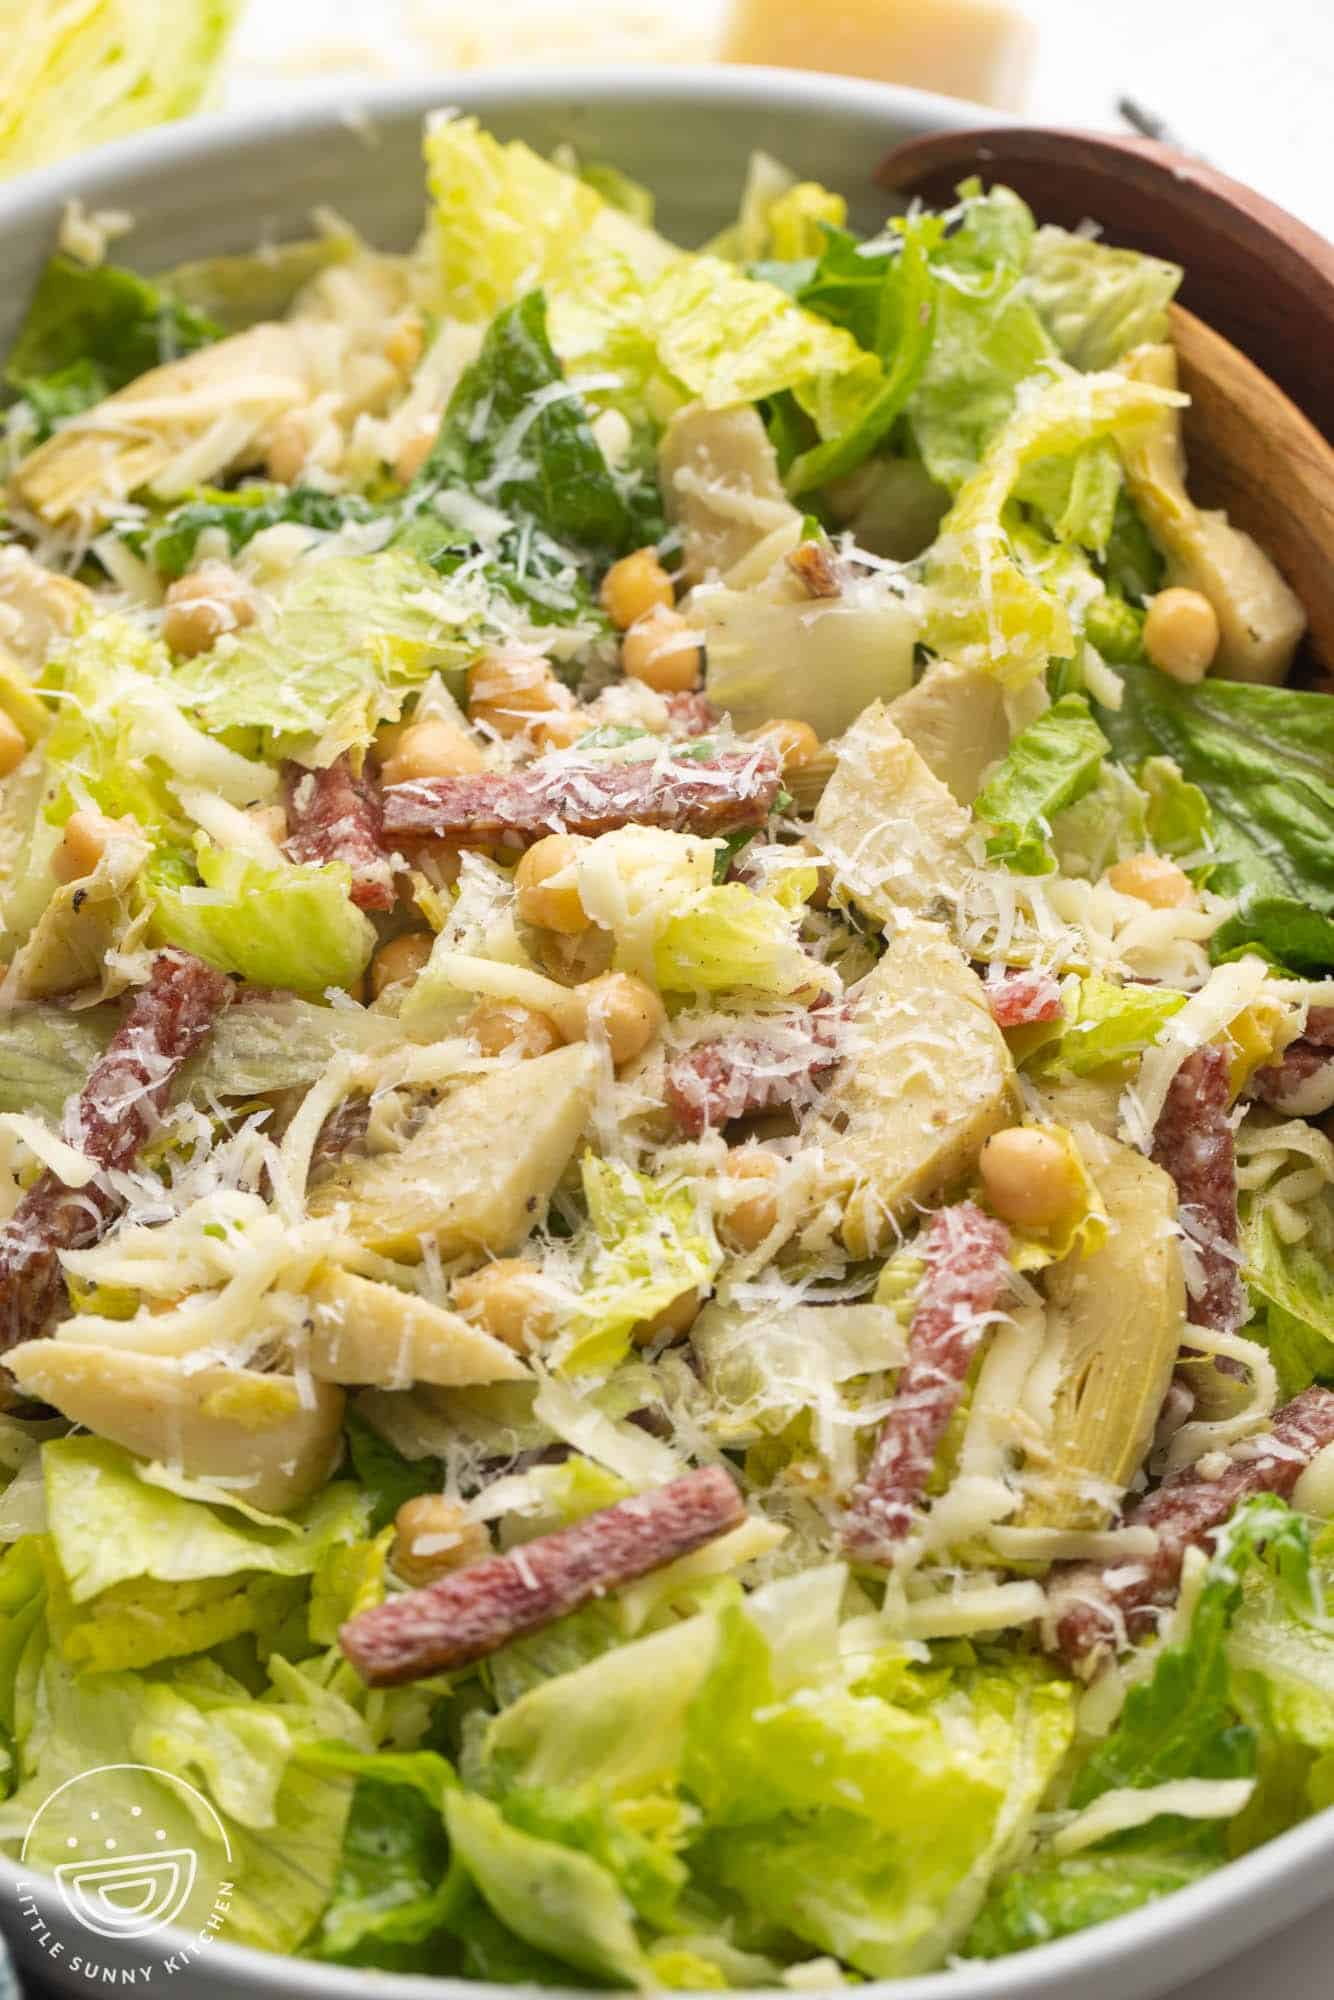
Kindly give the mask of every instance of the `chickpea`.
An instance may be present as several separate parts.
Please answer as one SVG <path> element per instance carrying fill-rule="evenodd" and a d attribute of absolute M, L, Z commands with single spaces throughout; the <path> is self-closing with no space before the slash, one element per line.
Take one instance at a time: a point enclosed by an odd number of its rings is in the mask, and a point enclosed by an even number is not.
<path fill-rule="evenodd" d="M 385 357 L 399 374 L 406 377 L 414 372 L 419 363 L 424 349 L 425 331 L 422 315 L 414 311 L 406 311 L 391 323 L 386 334 L 383 347 Z"/>
<path fill-rule="evenodd" d="M 725 1167 L 721 1184 L 724 1211 L 720 1226 L 720 1234 L 728 1246 L 743 1251 L 754 1250 L 767 1238 L 776 1225 L 779 1213 L 778 1191 L 774 1184 L 781 1172 L 780 1163 L 775 1156 L 752 1146 L 731 1153 Z"/>
<path fill-rule="evenodd" d="M 17 725 L 5 711 L 0 710 L 0 779 L 9 776 L 23 760 L 27 753 L 28 745 L 25 737 Z"/>
<path fill-rule="evenodd" d="M 1079 1199 L 1078 1169 L 1066 1147 L 1054 1136 L 1032 1127 L 1011 1127 L 992 1136 L 983 1147 L 979 1161 L 982 1181 L 994 1211 L 1005 1221 L 1021 1228 L 1039 1228 L 1054 1224 L 1070 1213 Z"/>
<path fill-rule="evenodd" d="M 702 1305 L 702 1293 L 693 1289 L 681 1294 L 659 1313 L 651 1318 L 641 1322 L 634 1328 L 632 1337 L 636 1345 L 643 1347 L 673 1344 L 687 1335 L 698 1316 Z"/>
<path fill-rule="evenodd" d="M 621 664 L 626 675 L 661 693 L 689 692 L 699 687 L 703 663 L 703 649 L 699 634 L 691 630 L 685 618 L 677 611 L 660 608 L 637 620 L 625 634 L 621 647 Z"/>
<path fill-rule="evenodd" d="M 370 966 L 370 986 L 373 997 L 378 999 L 392 986 L 415 980 L 430 958 L 433 942 L 433 935 L 425 930 L 404 933 L 379 947 Z"/>
<path fill-rule="evenodd" d="M 537 717 L 532 726 L 532 733 L 538 747 L 543 751 L 568 748 L 597 725 L 589 719 L 587 710 L 575 706 L 567 710 L 559 710 Z"/>
<path fill-rule="evenodd" d="M 209 650 L 223 634 L 251 625 L 258 614 L 255 599 L 243 579 L 226 563 L 209 560 L 170 586 L 167 591 L 162 633 L 166 643 L 176 654 L 190 658 Z"/>
<path fill-rule="evenodd" d="M 82 879 L 95 871 L 111 841 L 126 830 L 139 831 L 130 816 L 118 821 L 97 812 L 80 810 L 72 814 L 65 825 L 61 842 L 52 859 L 52 868 L 58 880 L 66 884 Z"/>
<path fill-rule="evenodd" d="M 520 1354 L 550 1338 L 556 1329 L 559 1314 L 551 1288 L 539 1265 L 528 1259 L 512 1258 L 495 1261 L 454 1282 L 453 1302 L 459 1313 Z"/>
<path fill-rule="evenodd" d="M 666 1016 L 662 1001 L 652 987 L 634 975 L 610 971 L 576 989 L 584 1001 L 589 1039 L 597 1043 L 605 1041 L 614 1066 L 619 1069 L 641 1054 L 665 1023 Z"/>
<path fill-rule="evenodd" d="M 540 839 L 522 854 L 515 871 L 516 907 L 520 919 L 541 928 L 575 936 L 587 928 L 590 922 L 580 899 L 577 877 L 577 863 L 580 852 L 589 845 L 587 840 L 559 834 Z"/>
<path fill-rule="evenodd" d="M 1150 603 L 1143 629 L 1143 642 L 1148 658 L 1154 666 L 1177 681 L 1188 684 L 1197 683 L 1206 675 L 1217 653 L 1220 637 L 1219 621 L 1211 602 L 1199 591 L 1175 586 L 1158 593 Z"/>
<path fill-rule="evenodd" d="M 503 739 L 517 737 L 557 711 L 573 710 L 575 697 L 556 678 L 547 660 L 517 651 L 488 654 L 473 664 L 469 674 L 469 711 L 472 721 L 487 727 Z"/>
<path fill-rule="evenodd" d="M 417 476 L 429 457 L 439 431 L 441 417 L 437 414 L 423 419 L 420 425 L 410 433 L 398 451 L 393 467 L 394 478 L 402 485 L 409 485 Z"/>
<path fill-rule="evenodd" d="M 556 1023 L 545 1013 L 518 1002 L 484 1001 L 474 1009 L 465 1023 L 465 1031 L 485 1056 L 493 1058 L 515 1052 L 521 1061 L 544 1055 L 562 1045 L 564 1039 Z"/>
<path fill-rule="evenodd" d="M 611 621 L 620 631 L 626 631 L 638 621 L 659 609 L 673 609 L 674 591 L 671 579 L 652 548 L 648 546 L 613 563 L 604 576 L 601 588 L 601 601 Z"/>
<path fill-rule="evenodd" d="M 310 439 L 306 423 L 301 413 L 290 411 L 279 419 L 271 432 L 265 463 L 267 474 L 273 480 L 289 487 L 299 482 L 310 448 Z"/>
<path fill-rule="evenodd" d="M 791 718 L 777 718 L 751 732 L 752 740 L 771 744 L 781 759 L 783 774 L 787 776 L 810 765 L 820 754 L 822 745 L 815 731 L 805 722 Z"/>
<path fill-rule="evenodd" d="M 459 726 L 442 718 L 429 718 L 408 725 L 396 733 L 381 770 L 385 785 L 396 785 L 424 779 L 462 775 L 479 771 L 486 765 L 480 746 Z"/>
<path fill-rule="evenodd" d="M 490 1544 L 485 1525 L 471 1518 L 462 1504 L 443 1495 L 421 1495 L 402 1504 L 395 1515 L 395 1535 L 390 1557 L 391 1565 L 402 1581 L 414 1587 L 423 1586 L 444 1575 L 479 1560 L 489 1552 Z"/>
<path fill-rule="evenodd" d="M 1115 863 L 1107 872 L 1107 883 L 1120 893 L 1133 897 L 1155 908 L 1163 909 L 1184 907 L 1194 902 L 1194 891 L 1189 879 L 1180 867 L 1168 859 L 1145 852 Z"/>

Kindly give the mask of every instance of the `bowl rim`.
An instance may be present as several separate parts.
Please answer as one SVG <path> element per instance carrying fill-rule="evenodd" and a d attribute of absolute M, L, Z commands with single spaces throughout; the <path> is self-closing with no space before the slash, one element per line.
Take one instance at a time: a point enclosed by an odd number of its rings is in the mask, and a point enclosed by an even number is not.
<path fill-rule="evenodd" d="M 719 63 L 672 66 L 614 65 L 587 69 L 528 66 L 436 76 L 420 82 L 336 79 L 301 85 L 294 101 L 204 113 L 111 141 L 69 158 L 28 170 L 0 184 L 0 230 L 71 198 L 87 199 L 128 171 L 169 170 L 183 160 L 194 164 L 277 135 L 289 138 L 374 126 L 377 114 L 398 121 L 453 109 L 483 117 L 517 99 L 532 104 L 652 103 L 687 98 L 693 103 L 766 107 L 780 114 L 788 107 L 884 114 L 889 123 L 897 111 L 918 123 L 931 118 L 938 129 L 964 130 L 1003 122 L 1000 114 L 962 98 L 823 72 Z"/>
<path fill-rule="evenodd" d="M 840 110 L 959 130 L 1014 120 L 961 99 L 831 74 L 751 66 L 687 65 L 656 68 L 617 65 L 585 70 L 521 67 L 413 82 L 336 80 L 303 88 L 295 103 L 269 103 L 187 119 L 36 169 L 0 185 L 0 233 L 57 213 L 68 199 L 95 197 L 125 175 L 204 162 L 279 136 L 312 138 L 384 119 L 399 123 L 447 108 L 484 117 L 518 100 L 531 105 L 689 102 L 830 113 Z M 1119 1967 L 1128 1971 L 1162 1958 L 1169 1969 L 1154 1989 L 1208 1970 L 1308 1913 L 1322 1901 L 1325 1873 L 1334 1862 L 1334 1806 L 1152 1905 L 1061 1939 L 990 1961 L 956 1962 L 943 1971 L 865 1982 L 863 1990 L 881 2000 L 1019 2000 L 1067 2000 L 1070 1980 Z M 210 1945 L 206 1965 L 235 1981 L 236 1991 L 287 1993 L 305 2000 L 372 2000 L 479 2000 L 487 1985 L 459 1978 L 346 1967 L 219 1941 Z M 1176 1964 L 1170 1950 L 1244 1902 L 1248 1907 L 1244 1930 L 1220 1922 L 1209 1950 Z M 39 1873 L 0 1855 L 0 1901 L 14 1913 L 20 1883 Z M 759 2000 L 791 2000 L 791 1988 L 753 1989 Z M 164 1947 L 188 1942 L 187 1933 L 167 1930 L 159 1934 Z M 590 1990 L 571 1986 L 551 1993 L 591 2000 Z M 516 1995 L 529 1989 L 493 1986 L 493 1991 Z"/>

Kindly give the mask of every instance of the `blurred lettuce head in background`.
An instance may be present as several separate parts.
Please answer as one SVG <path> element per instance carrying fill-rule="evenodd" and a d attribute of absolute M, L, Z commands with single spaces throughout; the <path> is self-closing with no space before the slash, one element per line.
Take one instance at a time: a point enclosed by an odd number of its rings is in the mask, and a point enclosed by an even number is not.
<path fill-rule="evenodd" d="M 15 174 L 197 110 L 214 78 L 245 0 L 0 0 L 0 177 Z"/>

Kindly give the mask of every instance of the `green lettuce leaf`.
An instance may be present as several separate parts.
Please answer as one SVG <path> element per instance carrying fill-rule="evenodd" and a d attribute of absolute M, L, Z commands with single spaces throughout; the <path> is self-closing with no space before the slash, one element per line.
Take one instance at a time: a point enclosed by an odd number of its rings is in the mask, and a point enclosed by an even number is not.
<path fill-rule="evenodd" d="M 1071 1805 L 1081 1809 L 1112 1789 L 1145 1788 L 1188 1777 L 1219 1779 L 1250 1775 L 1255 1767 L 1254 1731 L 1236 1720 L 1228 1672 L 1228 1635 L 1242 1602 L 1246 1575 L 1263 1560 L 1275 1577 L 1288 1607 L 1306 1612 L 1312 1607 L 1316 1592 L 1308 1524 L 1275 1496 L 1265 1495 L 1244 1502 L 1218 1535 L 1185 1641 L 1162 1650 L 1151 1676 L 1131 1687 L 1118 1724 L 1080 1770 L 1071 1793 Z"/>
<path fill-rule="evenodd" d="M 516 538 L 537 529 L 556 542 L 606 554 L 620 553 L 633 539 L 634 522 L 591 429 L 588 413 L 575 387 L 567 384 L 548 335 L 546 299 L 534 290 L 500 313 L 490 326 L 481 352 L 456 387 L 433 449 L 416 482 L 419 492 L 443 488 L 464 492 L 512 516 Z"/>
<path fill-rule="evenodd" d="M 886 438 L 921 382 L 934 337 L 936 295 L 929 254 L 940 234 L 939 218 L 925 216 L 895 225 L 899 232 L 892 249 L 870 256 L 845 232 L 831 232 L 824 258 L 798 296 L 802 305 L 852 332 L 863 347 L 880 358 L 884 374 L 878 382 L 869 378 L 866 393 L 842 430 L 797 455 L 786 471 L 786 485 L 794 497 L 815 490 L 856 469 Z"/>
<path fill-rule="evenodd" d="M 237 490 L 209 489 L 171 509 L 151 527 L 122 530 L 122 538 L 165 579 L 179 578 L 194 566 L 200 536 L 216 529 L 225 536 L 229 552 L 236 553 L 260 533 L 277 524 L 292 523 L 330 533 L 350 523 L 374 519 L 381 509 L 354 493 L 330 494 L 315 488 L 298 486 L 289 489 L 258 485 Z"/>
<path fill-rule="evenodd" d="M 306 1770 L 346 1773 L 356 1780 L 331 1896 L 308 1952 L 321 1959 L 340 1963 L 389 1965 L 397 1969 L 441 1970 L 439 1956 L 429 1965 L 404 1956 L 402 1947 L 420 1946 L 446 1928 L 461 1899 L 448 1871 L 449 1850 L 443 1817 L 445 1801 L 458 1782 L 448 1761 L 433 1751 L 365 1753 L 334 1744 L 319 1744 L 300 1754 Z"/>
<path fill-rule="evenodd" d="M 485 323 L 535 287 L 566 290 L 577 284 L 578 266 L 590 252 L 616 252 L 639 277 L 651 276 L 680 254 L 601 193 L 589 180 L 544 160 L 521 142 L 500 143 L 473 118 L 450 117 L 432 121 L 424 143 L 432 208 L 429 234 L 442 305 L 454 317 Z"/>
<path fill-rule="evenodd" d="M 740 1611 L 725 1616 L 725 1639 L 711 1674 L 691 1709 L 684 1782 L 706 1810 L 710 1829 L 691 1855 L 700 1873 L 740 1896 L 753 1918 L 834 1954 L 872 1977 L 895 1977 L 937 1965 L 970 1926 L 1000 1854 L 1034 1812 L 1072 1733 L 1069 1687 L 1023 1667 L 960 1676 L 947 1701 L 910 1709 L 873 1696 L 825 1687 L 815 1700 L 779 1693 L 768 1648 Z"/>
<path fill-rule="evenodd" d="M 1076 1001 L 1058 1032 L 1040 1045 L 1034 1066 L 1047 1074 L 1090 1075 L 1111 1066 L 1128 1063 L 1157 1042 L 1168 1019 L 1186 1004 L 1186 994 L 1167 987 L 1114 983 L 1094 974 L 1080 981 Z"/>
<path fill-rule="evenodd" d="M 95 0 L 70 12 L 45 10 L 24 18 L 22 36 L 6 37 L 0 53 L 0 173 L 19 173 L 196 110 L 221 60 L 241 7 L 237 0 L 148 0 L 129 15 L 109 0 Z"/>
<path fill-rule="evenodd" d="M 371 1504 L 369 1530 L 375 1535 L 392 1522 L 401 1504 L 422 1494 L 443 1492 L 445 1481 L 444 1461 L 432 1456 L 409 1460 L 382 1436 L 355 1409 L 347 1412 L 346 1427 L 351 1465 Z"/>
<path fill-rule="evenodd" d="M 1240 1205 L 1244 1277 L 1255 1306 L 1266 1310 L 1262 1337 L 1279 1373 L 1281 1390 L 1285 1401 L 1334 1371 L 1334 1197 L 1328 1187 L 1303 1205 L 1302 1213 L 1309 1227 L 1297 1242 L 1288 1242 L 1278 1228 L 1273 1205 L 1261 1192 L 1244 1194 Z"/>
<path fill-rule="evenodd" d="M 353 984 L 368 963 L 377 941 L 373 924 L 350 900 L 351 873 L 345 863 L 289 864 L 274 870 L 240 852 L 200 844 L 197 860 L 202 886 L 157 889 L 151 931 L 158 942 L 179 946 L 225 972 L 236 973 L 252 983 L 314 993 Z"/>
<path fill-rule="evenodd" d="M 1186 781 L 1202 791 L 1211 811 L 1215 859 L 1208 875 L 1209 888 L 1239 901 L 1239 912 L 1216 932 L 1210 948 L 1218 958 L 1246 943 L 1260 943 L 1281 962 L 1305 969 L 1334 964 L 1334 717 L 1326 696 L 1294 689 L 1212 680 L 1189 688 L 1148 667 L 1127 667 L 1123 709 L 1098 716 L 1118 759 L 1134 768 L 1155 755 L 1172 758 Z"/>
<path fill-rule="evenodd" d="M 745 990 L 781 998 L 815 991 L 827 982 L 821 967 L 802 950 L 796 939 L 796 916 L 773 897 L 754 893 L 740 884 L 726 884 L 699 891 L 684 908 L 668 918 L 657 933 L 653 949 L 654 978 L 662 991 L 673 993 L 708 993 Z"/>
<path fill-rule="evenodd" d="M 985 194 L 965 187 L 960 225 L 942 240 L 932 256 L 936 304 L 934 336 L 922 375 L 910 401 L 909 416 L 920 453 L 933 479 L 955 492 L 973 475 L 988 445 L 1010 419 L 1018 389 L 1055 351 L 1019 280 L 1034 231 L 1033 216 L 1017 195 L 1000 186 Z"/>
<path fill-rule="evenodd" d="M 332 1547 L 365 1533 L 370 1510 L 366 1499 L 350 1482 L 333 1483 L 289 1518 L 256 1521 L 185 1497 L 144 1479 L 136 1461 L 123 1449 L 89 1435 L 52 1440 L 42 1448 L 48 1522 L 56 1559 L 73 1603 L 81 1605 L 129 1579 L 152 1579 L 168 1585 L 254 1572 L 288 1578 L 312 1575 Z"/>
<path fill-rule="evenodd" d="M 106 1766 L 99 1802 L 118 1816 L 137 1805 L 148 1826 L 165 1828 L 168 1847 L 193 1847 L 201 1862 L 180 1921 L 197 1930 L 208 1920 L 218 1881 L 234 1883 L 223 1938 L 286 1952 L 300 1945 L 327 1902 L 336 1875 L 352 1788 L 350 1777 L 301 1768 L 295 1753 L 313 1739 L 314 1710 L 300 1702 L 255 1698 L 250 1689 L 205 1658 L 146 1675 L 126 1673 L 74 1676 L 52 1649 L 41 1660 L 39 1694 L 20 1746 L 22 1782 L 0 1812 L 0 1842 L 17 1851 L 35 1814 L 69 1779 Z M 26 1850 L 29 1865 L 47 1869 L 66 1856 L 66 1839 L 80 1829 L 69 1814 L 86 1811 L 86 1801 L 44 1811 Z M 173 1773 L 205 1792 L 224 1820 L 231 1848 L 230 1860 L 212 1822 L 153 1772 Z M 364 1729 L 352 1711 L 325 1702 L 317 1713 L 324 1734 L 336 1712 L 364 1748 Z"/>
<path fill-rule="evenodd" d="M 1015 497 L 1036 512 L 1055 541 L 1074 544 L 1100 555 L 1106 550 L 1112 534 L 1122 482 L 1121 463 L 1114 445 L 1102 438 L 1068 457 L 1057 457 L 1035 463 L 1019 479 Z M 1120 652 L 1127 642 L 1112 627 L 1108 613 L 1120 602 L 1104 596 L 1089 607 L 1086 620 L 1097 611 L 1090 642 Z M 1137 641 L 1141 622 L 1131 619 Z M 1118 606 L 1123 620 L 1130 607 Z"/>
<path fill-rule="evenodd" d="M 58 1123 L 67 1097 L 81 1087 L 114 1030 L 119 1010 L 102 1008 L 73 1012 L 53 1007 L 36 1007 L 0 1017 L 0 1112 L 35 1112 Z"/>
<path fill-rule="evenodd" d="M 721 1262 L 721 1253 L 692 1184 L 678 1180 L 656 1181 L 622 1164 L 585 1154 L 581 1179 L 591 1227 L 579 1289 L 579 1308 L 561 1338 L 561 1366 L 567 1373 L 611 1368 L 626 1354 L 634 1326 L 659 1314 L 686 1292 L 707 1287 Z"/>
<path fill-rule="evenodd" d="M 1133 346 L 1166 341 L 1170 334 L 1168 307 L 1182 281 L 1183 271 L 1174 264 L 1049 225 L 1038 229 L 1028 247 L 1024 274 L 1027 297 L 1065 360 L 1083 371 L 1110 369 Z"/>
<path fill-rule="evenodd" d="M 508 1929 L 531 1946 L 593 1977 L 642 1988 L 652 1984 L 627 1901 L 605 1869 L 583 1853 L 510 1827 L 496 1807 L 478 1795 L 455 1791 L 445 1798 L 444 1810 L 454 1855 L 493 1912 Z"/>
<path fill-rule="evenodd" d="M 439 579 L 406 548 L 299 564 L 280 591 L 270 615 L 246 632 L 226 636 L 208 652 L 176 669 L 174 680 L 184 702 L 209 732 L 260 731 L 272 756 L 295 755 L 310 763 L 330 762 L 345 749 L 366 746 L 381 721 L 396 717 L 405 691 L 426 681 L 433 672 L 461 669 L 479 648 L 489 597 Z"/>
<path fill-rule="evenodd" d="M 1164 1844 L 1145 1849 L 1086 1854 L 1017 1870 L 998 1881 L 960 1950 L 964 1959 L 1001 1958 L 1132 1913 L 1200 1879 L 1221 1865 L 1226 1856 L 1199 1852 L 1198 1847 Z"/>
<path fill-rule="evenodd" d="M 1051 820 L 1051 847 L 1061 873 L 1091 881 L 1099 881 L 1111 864 L 1123 857 L 1143 852 L 1148 844 L 1148 797 L 1132 777 L 1121 767 L 1107 759 L 1099 767 L 1095 783 L 1077 802 L 1058 811 Z"/>
<path fill-rule="evenodd" d="M 1069 694 L 1053 704 L 1014 740 L 1004 760 L 975 802 L 975 813 L 995 829 L 986 842 L 988 856 L 1025 875 L 1050 873 L 1056 865 L 1049 844 L 1052 815 L 1075 802 L 1095 784 L 1108 744 L 1083 697 Z"/>
<path fill-rule="evenodd" d="M 1185 779 L 1178 765 L 1169 757 L 1154 757 L 1146 760 L 1137 773 L 1138 783 L 1147 796 L 1147 833 L 1158 852 L 1179 858 L 1201 857 L 1213 844 L 1213 814 L 1205 792 Z"/>
<path fill-rule="evenodd" d="M 61 421 L 86 409 L 153 368 L 221 338 L 222 329 L 154 283 L 116 265 L 86 266 L 59 254 L 44 267 L 4 369 L 5 384 L 24 399 L 34 425 L 24 444 L 38 443 Z M 5 145 L 0 121 L 0 159 Z"/>
<path fill-rule="evenodd" d="M 996 675 L 1009 686 L 1023 685 L 1057 659 L 1068 660 L 1074 655 L 1076 635 L 1069 607 L 1060 593 L 1065 571 L 1021 535 L 1010 501 L 1023 475 L 1036 463 L 1072 455 L 1102 439 L 1125 436 L 1172 397 L 1114 374 L 1075 376 L 1066 373 L 1020 404 L 988 447 L 979 469 L 963 484 L 925 563 L 928 609 L 925 639 L 935 652 Z"/>

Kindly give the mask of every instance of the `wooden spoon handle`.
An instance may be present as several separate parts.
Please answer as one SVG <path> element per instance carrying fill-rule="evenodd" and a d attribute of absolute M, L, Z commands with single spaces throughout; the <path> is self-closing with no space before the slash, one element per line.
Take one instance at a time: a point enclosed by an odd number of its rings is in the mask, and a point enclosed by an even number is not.
<path fill-rule="evenodd" d="M 1013 186 L 1043 220 L 1073 228 L 1090 217 L 1102 225 L 1109 240 L 1178 262 L 1186 268 L 1181 303 L 1250 358 L 1327 437 L 1334 429 L 1334 246 L 1293 216 L 1211 166 L 1150 140 L 1040 128 L 987 127 L 913 140 L 890 154 L 876 174 L 880 186 L 936 203 L 949 202 L 960 179 L 972 174 Z"/>

